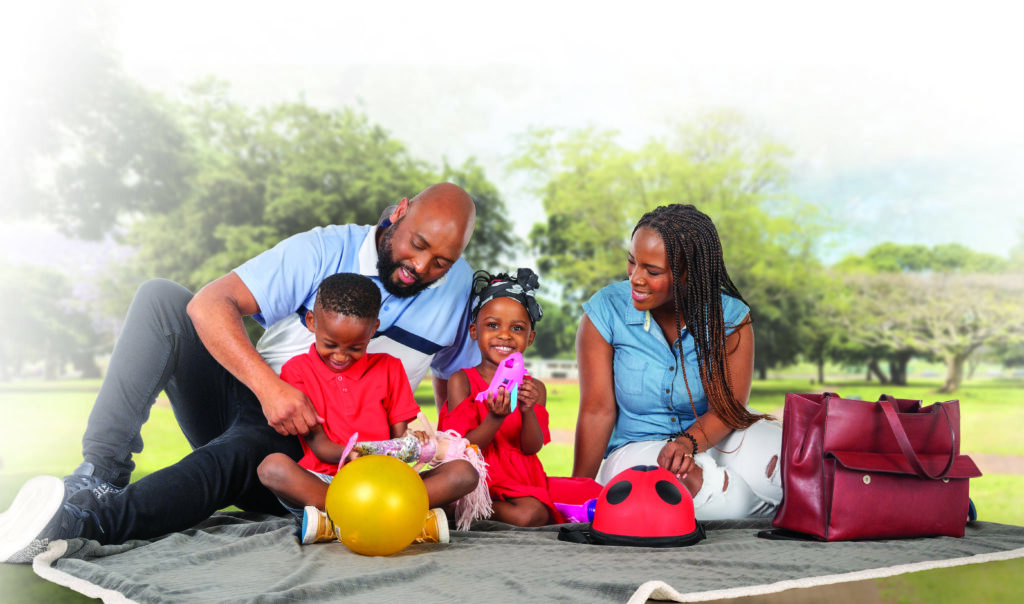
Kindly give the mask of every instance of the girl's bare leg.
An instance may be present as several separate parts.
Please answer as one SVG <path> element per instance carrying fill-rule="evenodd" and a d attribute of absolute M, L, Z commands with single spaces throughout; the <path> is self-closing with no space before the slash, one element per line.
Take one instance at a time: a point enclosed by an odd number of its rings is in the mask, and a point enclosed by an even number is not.
<path fill-rule="evenodd" d="M 520 497 L 501 501 L 497 500 L 492 502 L 494 512 L 490 519 L 518 526 L 530 527 L 547 525 L 552 522 L 550 511 L 541 501 L 534 497 Z"/>

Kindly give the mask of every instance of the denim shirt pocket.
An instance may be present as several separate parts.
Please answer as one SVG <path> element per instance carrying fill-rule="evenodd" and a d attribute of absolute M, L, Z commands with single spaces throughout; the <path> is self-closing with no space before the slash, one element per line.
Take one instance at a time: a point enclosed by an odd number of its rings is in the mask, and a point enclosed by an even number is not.
<path fill-rule="evenodd" d="M 616 351 L 613 359 L 615 389 L 617 393 L 634 396 L 643 394 L 644 390 L 645 373 L 648 369 L 648 363 L 627 352 Z M 619 400 L 620 405 L 625 401 Z"/>

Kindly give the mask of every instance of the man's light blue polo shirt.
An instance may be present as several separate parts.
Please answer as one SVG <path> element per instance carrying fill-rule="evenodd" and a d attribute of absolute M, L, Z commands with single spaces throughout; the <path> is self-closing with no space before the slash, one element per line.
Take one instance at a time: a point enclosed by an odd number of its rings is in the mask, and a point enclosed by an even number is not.
<path fill-rule="evenodd" d="M 458 259 L 442 279 L 415 296 L 406 298 L 395 297 L 384 289 L 377 271 L 376 227 L 367 225 L 330 225 L 292 236 L 234 270 L 253 295 L 261 310 L 253 318 L 268 329 L 256 347 L 276 371 L 289 359 L 308 350 L 314 338 L 303 323 L 305 309 L 313 309 L 318 286 L 326 277 L 339 272 L 354 272 L 371 278 L 381 290 L 380 327 L 369 347 L 369 352 L 386 352 L 402 360 L 413 388 L 422 380 L 429 366 L 437 377 L 447 379 L 454 371 L 479 364 L 479 350 L 468 334 L 472 270 L 464 259 Z"/>
<path fill-rule="evenodd" d="M 693 400 L 692 408 L 682 373 L 676 370 L 680 353 L 667 342 L 661 329 L 648 313 L 633 308 L 629 281 L 623 281 L 603 288 L 583 305 L 583 309 L 600 334 L 613 348 L 614 389 L 618 410 L 616 422 L 605 455 L 626 444 L 633 442 L 664 439 L 687 428 L 695 421 L 694 407 L 698 416 L 707 411 L 708 403 L 700 377 L 694 341 L 688 329 L 684 328 L 682 334 L 683 367 Z M 723 314 L 727 334 L 732 333 L 750 310 L 742 301 L 722 293 Z"/>

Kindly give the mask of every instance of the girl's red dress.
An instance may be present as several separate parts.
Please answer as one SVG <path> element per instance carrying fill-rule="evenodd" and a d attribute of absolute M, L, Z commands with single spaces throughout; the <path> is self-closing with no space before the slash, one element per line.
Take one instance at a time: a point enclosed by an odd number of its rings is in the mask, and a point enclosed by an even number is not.
<path fill-rule="evenodd" d="M 487 465 L 489 491 L 493 500 L 504 500 L 527 496 L 536 498 L 548 508 L 555 522 L 560 523 L 565 521 L 554 506 L 554 502 L 579 504 L 600 494 L 601 486 L 590 478 L 559 477 L 549 478 L 536 454 L 526 455 L 519 444 L 522 425 L 521 413 L 517 410 L 507 415 L 491 443 L 482 452 Z M 471 394 L 452 410 L 446 401 L 439 413 L 438 426 L 440 430 L 452 429 L 464 436 L 479 425 L 489 412 L 486 403 L 474 400 L 477 394 L 487 389 L 489 385 L 475 368 L 466 368 Z M 549 418 L 546 408 L 540 404 L 533 408 L 541 429 L 544 444 L 550 443 Z"/>

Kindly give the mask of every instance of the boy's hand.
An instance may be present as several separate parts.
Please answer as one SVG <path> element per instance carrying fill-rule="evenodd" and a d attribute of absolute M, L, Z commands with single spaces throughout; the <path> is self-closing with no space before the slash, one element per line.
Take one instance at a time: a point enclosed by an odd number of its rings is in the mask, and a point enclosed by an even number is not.
<path fill-rule="evenodd" d="M 488 393 L 486 404 L 489 410 L 490 414 L 502 420 L 511 413 L 511 397 L 509 392 L 503 386 L 498 389 L 498 394 L 493 396 Z"/>
<path fill-rule="evenodd" d="M 420 444 L 425 444 L 430 441 L 430 437 L 426 432 L 418 430 L 413 430 L 415 431 L 410 431 L 412 435 L 414 435 L 417 439 Z"/>

